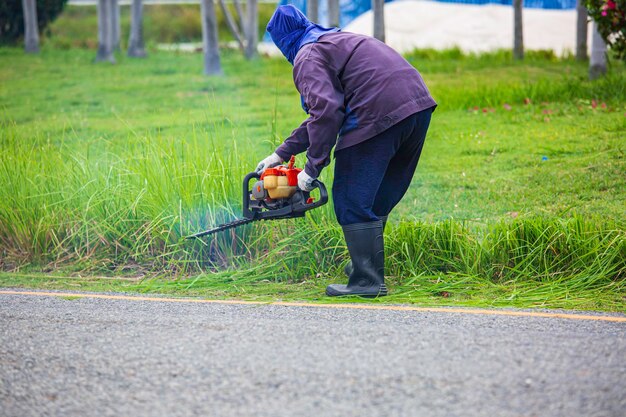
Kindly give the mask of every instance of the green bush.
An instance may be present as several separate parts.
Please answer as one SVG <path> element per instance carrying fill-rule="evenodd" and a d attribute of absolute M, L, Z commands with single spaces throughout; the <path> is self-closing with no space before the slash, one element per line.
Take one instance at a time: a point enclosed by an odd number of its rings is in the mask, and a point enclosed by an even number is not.
<path fill-rule="evenodd" d="M 0 44 L 15 44 L 24 36 L 24 24 L 22 0 L 3 0 L 0 4 Z M 43 31 L 59 14 L 63 9 L 68 0 L 36 0 L 37 8 L 37 16 L 39 31 Z"/>

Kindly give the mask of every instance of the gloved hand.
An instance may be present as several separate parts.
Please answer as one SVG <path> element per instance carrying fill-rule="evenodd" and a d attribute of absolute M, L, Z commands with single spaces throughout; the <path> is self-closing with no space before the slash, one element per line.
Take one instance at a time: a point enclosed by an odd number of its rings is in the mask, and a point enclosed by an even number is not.
<path fill-rule="evenodd" d="M 258 165 L 255 170 L 256 174 L 261 174 L 265 169 L 279 165 L 283 162 L 281 157 L 279 156 L 275 153 L 273 153 L 273 154 L 262 160 Z"/>
<path fill-rule="evenodd" d="M 306 191 L 311 191 L 315 188 L 313 185 L 314 180 L 315 182 L 315 178 L 310 177 L 303 169 L 298 175 L 297 177 L 298 181 L 298 186 L 301 190 Z"/>

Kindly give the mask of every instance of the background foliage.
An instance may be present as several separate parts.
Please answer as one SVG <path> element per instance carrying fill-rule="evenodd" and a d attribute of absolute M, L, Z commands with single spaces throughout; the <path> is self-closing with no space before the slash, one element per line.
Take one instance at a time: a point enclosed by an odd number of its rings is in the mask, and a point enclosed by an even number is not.
<path fill-rule="evenodd" d="M 598 30 L 607 44 L 614 52 L 617 58 L 626 61 L 626 0 L 586 0 L 586 5 L 589 14 L 597 24 Z"/>
<path fill-rule="evenodd" d="M 24 34 L 24 22 L 22 0 L 2 0 L 0 3 L 0 44 L 14 44 L 21 40 Z M 60 14 L 68 0 L 36 0 L 37 10 L 37 18 L 40 33 Z"/>
<path fill-rule="evenodd" d="M 147 4 L 144 7 L 144 37 L 146 43 L 149 48 L 157 44 L 196 42 L 202 42 L 202 33 L 199 4 L 171 4 L 167 5 Z M 97 14 L 95 6 L 75 6 L 69 5 L 58 20 L 53 23 L 50 28 L 49 36 L 43 41 L 51 46 L 66 49 L 74 47 L 97 49 Z M 265 3 L 260 3 L 258 8 L 259 12 L 259 26 L 258 31 L 259 37 L 263 36 L 267 24 L 275 8 L 275 4 Z M 227 27 L 221 8 L 216 6 L 216 13 L 218 21 L 219 38 L 221 42 L 227 42 L 234 39 Z M 121 11 L 122 44 L 127 43 L 130 27 L 130 7 L 122 4 Z M 234 9 L 230 3 L 231 13 L 236 16 Z"/>

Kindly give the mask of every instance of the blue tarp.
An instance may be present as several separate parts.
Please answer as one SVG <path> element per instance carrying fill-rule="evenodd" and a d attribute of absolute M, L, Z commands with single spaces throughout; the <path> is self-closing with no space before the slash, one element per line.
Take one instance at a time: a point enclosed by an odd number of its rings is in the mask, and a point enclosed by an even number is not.
<path fill-rule="evenodd" d="M 357 17 L 371 9 L 371 0 L 340 0 L 340 26 L 344 27 Z M 524 7 L 531 8 L 554 9 L 576 9 L 576 0 L 524 0 Z M 467 4 L 476 4 L 478 5 L 491 4 L 512 5 L 512 0 L 435 0 L 440 2 Z M 318 10 L 319 16 L 319 24 L 324 25 L 328 25 L 327 1 L 323 0 L 319 0 Z M 307 0 L 281 0 L 279 4 L 292 4 L 305 13 Z M 393 0 L 384 0 L 388 2 Z"/>
<path fill-rule="evenodd" d="M 357 17 L 371 9 L 371 0 L 339 0 L 340 12 L 340 27 L 344 27 Z M 318 12 L 319 18 L 317 23 L 323 26 L 328 26 L 328 12 L 327 1 L 322 0 L 318 0 Z M 306 14 L 307 0 L 281 0 L 279 5 L 289 4 L 293 5 Z M 385 0 L 386 3 L 393 0 Z"/>
<path fill-rule="evenodd" d="M 576 9 L 576 0 L 524 0 L 523 2 L 525 8 L 554 9 L 562 10 L 569 9 Z M 449 3 L 472 4 L 476 4 L 480 5 L 487 4 L 491 4 L 512 5 L 512 0 L 435 0 L 437 1 Z"/>

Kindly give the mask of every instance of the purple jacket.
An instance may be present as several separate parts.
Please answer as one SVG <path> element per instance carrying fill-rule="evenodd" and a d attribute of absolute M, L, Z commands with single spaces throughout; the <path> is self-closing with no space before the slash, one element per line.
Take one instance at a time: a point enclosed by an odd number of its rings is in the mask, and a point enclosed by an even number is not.
<path fill-rule="evenodd" d="M 436 106 L 419 72 L 394 50 L 378 40 L 367 36 L 345 32 L 323 34 L 316 42 L 305 45 L 300 49 L 295 59 L 293 72 L 295 85 L 301 95 L 303 107 L 309 116 L 275 151 L 284 161 L 296 154 L 307 151 L 306 173 L 312 177 L 317 178 L 321 170 L 330 163 L 330 154 L 334 145 L 337 150 L 345 149 L 375 136 L 414 113 Z"/>

